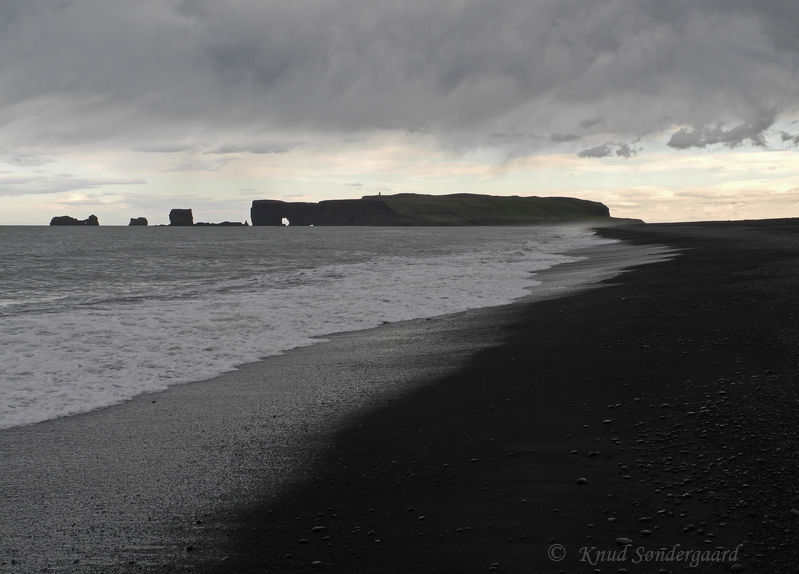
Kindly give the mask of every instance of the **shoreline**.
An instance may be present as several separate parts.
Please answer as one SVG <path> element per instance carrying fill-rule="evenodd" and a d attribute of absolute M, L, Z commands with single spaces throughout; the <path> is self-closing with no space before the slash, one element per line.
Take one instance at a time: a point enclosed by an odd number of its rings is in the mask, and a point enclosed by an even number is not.
<path fill-rule="evenodd" d="M 555 264 L 551 267 L 531 273 L 537 283 L 527 288 L 528 294 L 500 304 L 483 307 L 473 307 L 435 315 L 388 321 L 366 327 L 326 333 L 310 336 L 312 342 L 284 349 L 278 352 L 236 364 L 227 370 L 189 381 L 170 384 L 166 387 L 142 392 L 114 403 L 98 405 L 86 410 L 61 414 L 52 418 L 0 427 L 0 432 L 12 428 L 29 426 L 63 418 L 85 415 L 95 411 L 119 406 L 142 396 L 158 395 L 178 386 L 195 384 L 218 379 L 252 365 L 305 348 L 323 344 L 336 337 L 350 333 L 366 333 L 390 324 L 429 320 L 503 306 L 561 296 L 578 289 L 586 288 L 605 279 L 624 272 L 623 268 L 645 263 L 670 256 L 672 251 L 660 245 L 644 248 L 621 243 L 583 247 L 557 254 L 580 258 L 578 261 Z"/>
<path fill-rule="evenodd" d="M 588 228 L 557 227 L 540 233 L 547 247 L 514 254 L 514 239 L 538 241 L 539 231 L 524 229 L 505 239 L 504 248 L 511 250 L 497 257 L 512 259 L 495 270 L 493 249 L 489 258 L 477 241 L 481 264 L 457 242 L 460 235 L 441 234 L 458 245 L 453 245 L 454 260 L 441 262 L 427 253 L 419 265 L 392 267 L 390 257 L 375 267 L 362 262 L 328 269 L 326 264 L 297 280 L 292 271 L 276 272 L 275 278 L 250 281 L 218 276 L 210 289 L 199 289 L 200 296 L 180 297 L 176 304 L 161 299 L 167 290 L 161 287 L 140 301 L 141 289 L 128 298 L 112 286 L 106 294 L 100 294 L 95 284 L 87 289 L 91 296 L 76 295 L 73 287 L 56 287 L 53 297 L 35 296 L 25 305 L 24 284 L 12 285 L 9 303 L 9 333 L 3 338 L 10 379 L 0 395 L 0 430 L 83 413 L 125 402 L 136 396 L 213 378 L 238 369 L 241 365 L 321 342 L 341 331 L 367 330 L 389 322 L 444 315 L 475 307 L 506 304 L 525 296 L 533 283 L 530 270 L 554 265 L 565 258 L 549 251 L 599 243 Z M 51 330 L 51 324 L 69 325 L 77 336 L 65 338 L 61 329 Z M 365 250 L 383 248 L 373 243 L 384 236 L 367 234 Z M 302 282 L 296 290 L 278 287 L 284 283 Z M 37 336 L 26 342 L 21 335 L 36 331 Z M 93 337 L 100 337 L 106 344 L 94 344 Z M 312 248 L 308 256 L 315 261 Z"/>
<path fill-rule="evenodd" d="M 550 293 L 528 296 L 502 307 L 476 309 L 437 317 L 386 324 L 373 329 L 335 334 L 310 347 L 303 347 L 250 364 L 210 380 L 180 385 L 98 410 L 0 431 L 3 466 L 0 487 L 6 494 L 0 507 L 0 572 L 52 571 L 91 572 L 180 569 L 207 562 L 203 548 L 215 547 L 230 534 L 232 509 L 256 504 L 264 498 L 275 499 L 315 468 L 337 429 L 344 428 L 352 418 L 457 371 L 476 350 L 499 345 L 504 337 L 503 323 L 531 299 L 557 297 L 573 291 L 597 269 L 630 264 L 632 254 L 639 254 L 643 263 L 653 256 L 652 249 L 615 244 L 597 247 L 606 257 L 564 264 L 536 274 L 536 280 L 544 279 Z M 270 378 L 269 397 L 258 383 Z"/>
<path fill-rule="evenodd" d="M 795 537 L 799 522 L 799 442 L 796 421 L 799 328 L 793 319 L 799 314 L 799 220 L 777 222 L 640 226 L 602 230 L 603 234 L 643 245 L 666 244 L 683 251 L 675 261 L 637 267 L 599 288 L 515 307 L 505 322 L 503 344 L 476 351 L 463 368 L 367 412 L 338 432 L 312 477 L 298 483 L 278 499 L 242 509 L 232 518 L 231 543 L 217 564 L 206 563 L 204 572 L 293 572 L 317 569 L 330 572 L 566 572 L 570 571 L 691 572 L 794 572 L 799 556 Z"/>

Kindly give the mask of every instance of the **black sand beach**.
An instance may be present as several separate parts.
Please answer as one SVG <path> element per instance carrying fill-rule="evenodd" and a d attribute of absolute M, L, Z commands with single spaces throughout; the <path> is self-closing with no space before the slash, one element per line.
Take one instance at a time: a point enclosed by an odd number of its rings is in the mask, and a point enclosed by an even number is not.
<path fill-rule="evenodd" d="M 366 415 L 339 434 L 313 479 L 297 486 L 281 500 L 244 513 L 226 564 L 215 572 L 295 572 L 313 568 L 338 572 L 794 572 L 799 564 L 797 499 L 797 288 L 799 284 L 799 224 L 795 220 L 722 224 L 653 225 L 604 230 L 602 234 L 639 243 L 664 243 L 683 250 L 675 261 L 642 266 L 598 289 L 555 300 L 502 309 L 514 317 L 503 345 L 477 353 L 463 369 Z"/>
<path fill-rule="evenodd" d="M 248 366 L 226 379 L 188 385 L 93 413 L 0 432 L 0 451 L 3 455 L 0 570 L 11 572 L 566 572 L 794 572 L 799 561 L 795 536 L 799 521 L 797 415 L 799 221 L 778 221 L 634 226 L 602 230 L 601 234 L 643 245 L 669 245 L 681 250 L 677 259 L 639 266 L 596 289 L 449 317 L 384 326 L 369 334 L 344 334 L 328 343 Z M 298 402 L 295 421 L 275 421 L 258 385 L 266 364 L 288 394 L 312 380 L 357 387 L 346 405 L 336 401 L 335 387 L 309 404 Z M 559 268 L 561 282 L 585 269 L 578 264 Z"/>

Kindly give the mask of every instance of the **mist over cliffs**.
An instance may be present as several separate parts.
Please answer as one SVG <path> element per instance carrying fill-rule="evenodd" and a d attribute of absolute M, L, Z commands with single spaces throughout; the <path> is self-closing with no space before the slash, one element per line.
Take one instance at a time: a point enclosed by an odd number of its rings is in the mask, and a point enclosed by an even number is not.
<path fill-rule="evenodd" d="M 349 226 L 423 226 L 446 225 L 452 226 L 487 225 L 516 225 L 573 222 L 596 220 L 612 220 L 608 208 L 602 203 L 574 198 L 562 197 L 541 197 L 497 196 L 473 194 L 430 195 L 418 194 L 364 196 L 360 199 L 327 200 L 316 203 L 302 202 L 288 202 L 266 199 L 253 201 L 251 209 L 251 223 L 257 226 L 282 225 L 285 218 L 290 225 Z"/>

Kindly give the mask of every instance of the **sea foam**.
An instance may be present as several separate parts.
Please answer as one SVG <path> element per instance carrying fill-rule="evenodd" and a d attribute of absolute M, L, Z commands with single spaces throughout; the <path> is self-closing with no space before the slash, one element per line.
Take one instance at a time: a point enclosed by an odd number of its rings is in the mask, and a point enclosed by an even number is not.
<path fill-rule="evenodd" d="M 39 285 L 35 297 L 5 297 L 0 338 L 0 428 L 32 423 L 115 404 L 146 392 L 162 390 L 171 385 L 207 379 L 251 361 L 322 341 L 325 334 L 370 328 L 386 322 L 434 316 L 474 308 L 503 304 L 525 295 L 536 285 L 535 272 L 576 258 L 560 253 L 601 240 L 580 229 L 529 228 L 528 232 L 498 230 L 494 235 L 453 228 L 447 241 L 442 240 L 447 231 L 389 230 L 393 248 L 361 250 L 357 237 L 332 234 L 323 242 L 329 253 L 320 259 L 316 250 L 313 265 L 305 266 L 296 250 L 282 260 L 274 252 L 263 266 L 225 265 L 209 258 L 206 272 L 179 273 L 174 277 L 132 277 L 124 284 L 109 281 L 106 293 L 100 283 L 85 291 L 62 282 L 51 287 L 62 295 L 47 296 L 48 285 Z M 235 237 L 227 247 L 209 243 L 208 258 L 225 257 L 225 249 L 236 250 Z M 425 232 L 440 243 L 423 249 Z M 415 233 L 407 249 L 395 243 Z M 198 264 L 204 263 L 201 251 L 192 253 Z M 113 257 L 129 260 L 133 254 L 115 253 Z M 52 303 L 66 298 L 73 303 L 59 306 Z M 318 233 L 310 243 L 320 249 Z M 156 241 L 170 241 L 163 234 Z M 329 248 L 337 241 L 341 249 Z"/>

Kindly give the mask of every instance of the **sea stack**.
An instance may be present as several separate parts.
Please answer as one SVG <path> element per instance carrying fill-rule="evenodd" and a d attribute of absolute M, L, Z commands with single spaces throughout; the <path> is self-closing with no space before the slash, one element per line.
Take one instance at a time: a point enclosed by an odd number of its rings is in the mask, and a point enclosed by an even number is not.
<path fill-rule="evenodd" d="M 79 220 L 70 216 L 57 216 L 52 218 L 50 222 L 50 226 L 99 226 L 99 221 L 96 215 L 91 214 L 86 220 Z"/>
<path fill-rule="evenodd" d="M 172 209 L 169 214 L 170 226 L 193 226 L 193 214 L 191 209 Z"/>
<path fill-rule="evenodd" d="M 131 218 L 129 224 L 129 226 L 148 226 L 148 220 L 144 217 L 139 217 L 137 218 Z"/>

